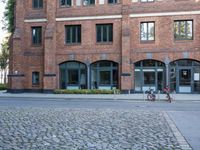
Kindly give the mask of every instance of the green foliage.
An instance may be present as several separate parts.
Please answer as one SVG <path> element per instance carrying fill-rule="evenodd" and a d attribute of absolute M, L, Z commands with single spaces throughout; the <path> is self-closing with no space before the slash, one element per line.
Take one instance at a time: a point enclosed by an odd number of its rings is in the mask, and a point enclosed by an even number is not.
<path fill-rule="evenodd" d="M 0 84 L 0 91 L 3 90 L 7 90 L 7 85 L 5 84 Z"/>
<path fill-rule="evenodd" d="M 15 13 L 14 15 L 15 11 L 15 0 L 7 0 L 6 5 L 5 11 L 4 14 L 4 25 L 8 32 L 13 33 L 15 28 L 15 20 L 14 22 L 15 18 Z"/>
<path fill-rule="evenodd" d="M 80 89 L 76 90 L 78 89 L 74 90 L 62 89 L 58 89 L 54 90 L 54 93 L 57 94 L 119 94 L 120 92 L 120 90 L 105 90 L 91 89 Z"/>
<path fill-rule="evenodd" d="M 1 46 L 0 61 L 0 69 L 4 70 L 5 69 L 7 68 L 8 64 L 9 54 L 9 50 L 8 39 L 2 43 Z"/>

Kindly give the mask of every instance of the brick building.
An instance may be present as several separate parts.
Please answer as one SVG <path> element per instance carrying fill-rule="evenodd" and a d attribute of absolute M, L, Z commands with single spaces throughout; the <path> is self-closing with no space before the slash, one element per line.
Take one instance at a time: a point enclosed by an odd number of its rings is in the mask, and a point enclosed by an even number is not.
<path fill-rule="evenodd" d="M 161 90 L 167 85 L 178 93 L 200 93 L 200 0 L 100 0 L 16 0 L 16 26 L 14 34 L 13 33 L 9 73 L 9 91 L 13 92 L 32 91 L 38 91 L 51 92 L 52 90 L 60 88 L 65 89 L 111 89 L 118 88 L 125 92 L 129 90 L 136 92 L 141 92 L 151 87 L 156 91 Z"/>

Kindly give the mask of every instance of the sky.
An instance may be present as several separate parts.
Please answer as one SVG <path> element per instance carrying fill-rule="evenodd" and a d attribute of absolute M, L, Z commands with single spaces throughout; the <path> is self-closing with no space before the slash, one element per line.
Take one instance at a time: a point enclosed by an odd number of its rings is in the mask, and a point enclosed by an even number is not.
<path fill-rule="evenodd" d="M 4 38 L 6 34 L 6 31 L 2 29 L 3 27 L 3 22 L 2 24 L 4 9 L 5 11 L 5 4 L 0 0 L 0 43 L 2 43 L 2 41 Z"/>

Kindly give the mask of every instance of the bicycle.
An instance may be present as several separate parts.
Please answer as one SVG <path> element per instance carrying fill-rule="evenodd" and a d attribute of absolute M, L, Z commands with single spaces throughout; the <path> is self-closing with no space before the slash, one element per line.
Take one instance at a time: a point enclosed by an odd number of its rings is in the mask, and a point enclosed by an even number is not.
<path fill-rule="evenodd" d="M 156 96 L 153 89 L 149 88 L 150 89 L 144 92 L 147 94 L 147 100 L 154 101 L 156 100 Z"/>

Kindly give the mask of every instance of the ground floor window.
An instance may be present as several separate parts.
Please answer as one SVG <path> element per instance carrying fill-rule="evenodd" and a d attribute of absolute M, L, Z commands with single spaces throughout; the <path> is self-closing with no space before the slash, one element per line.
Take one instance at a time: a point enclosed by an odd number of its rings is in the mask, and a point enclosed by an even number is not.
<path fill-rule="evenodd" d="M 93 63 L 91 66 L 91 89 L 114 89 L 118 88 L 118 64 L 114 62 L 108 61 L 98 61 L 100 62 Z"/>
<path fill-rule="evenodd" d="M 165 85 L 165 64 L 161 62 L 153 60 L 145 60 L 135 63 L 135 74 L 134 79 L 135 87 L 135 91 L 140 92 L 148 90 L 150 88 L 155 90 L 153 91 L 158 91 L 158 90 L 162 91 Z"/>
<path fill-rule="evenodd" d="M 174 91 L 178 92 L 179 93 L 199 93 L 200 91 L 200 64 L 199 62 L 187 59 L 182 59 L 184 60 L 178 60 L 170 63 L 170 88 Z"/>
<path fill-rule="evenodd" d="M 66 62 L 61 64 L 60 63 L 59 69 L 60 67 L 60 88 L 63 89 L 86 89 L 87 87 L 87 68 L 85 64 L 78 62 Z"/>

